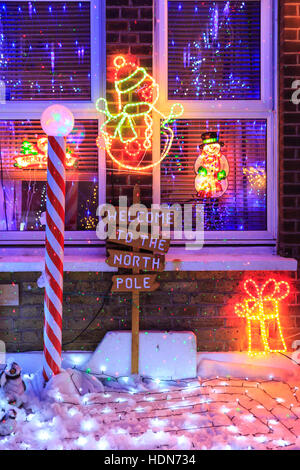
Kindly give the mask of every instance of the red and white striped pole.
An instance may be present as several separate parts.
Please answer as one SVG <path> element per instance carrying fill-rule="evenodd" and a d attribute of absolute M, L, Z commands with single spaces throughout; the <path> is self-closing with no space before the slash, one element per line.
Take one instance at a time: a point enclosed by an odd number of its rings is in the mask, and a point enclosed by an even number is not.
<path fill-rule="evenodd" d="M 66 181 L 66 205 L 68 209 L 65 215 L 65 222 L 66 230 L 76 230 L 77 225 L 78 205 L 78 181 Z"/>
<path fill-rule="evenodd" d="M 44 350 L 43 373 L 44 378 L 47 382 L 52 375 L 59 374 L 61 367 L 62 333 L 63 278 L 64 244 L 65 212 L 65 181 L 66 149 L 65 136 L 71 132 L 74 124 L 73 114 L 62 105 L 53 105 L 45 110 L 41 119 L 42 126 L 48 137 L 47 195 L 46 207 L 45 260 L 45 277 L 44 320 Z"/>

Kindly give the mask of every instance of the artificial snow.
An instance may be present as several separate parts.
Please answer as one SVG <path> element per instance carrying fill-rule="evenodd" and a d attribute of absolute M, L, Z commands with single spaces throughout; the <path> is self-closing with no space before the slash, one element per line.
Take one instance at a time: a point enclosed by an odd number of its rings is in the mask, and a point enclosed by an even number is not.
<path fill-rule="evenodd" d="M 61 371 L 61 373 L 54 377 L 49 381 L 41 392 L 40 397 L 47 399 L 53 399 L 53 401 L 63 401 L 71 396 L 73 401 L 77 398 L 77 404 L 81 403 L 80 397 L 81 397 L 90 393 L 102 393 L 104 390 L 102 383 L 93 376 L 81 373 L 75 369 L 69 369 Z"/>
<path fill-rule="evenodd" d="M 299 366 L 288 357 L 288 353 L 282 354 L 271 353 L 266 355 L 251 357 L 245 352 L 198 352 L 196 359 L 196 371 L 194 377 L 198 376 L 204 379 L 208 379 L 219 376 L 227 376 L 238 378 L 243 377 L 266 380 L 275 379 L 279 381 L 295 381 L 299 380 Z M 14 361 L 20 365 L 24 373 L 29 374 L 33 374 L 38 370 L 42 368 L 43 356 L 43 352 L 37 351 L 36 352 L 18 353 L 6 353 L 6 360 L 11 362 Z M 76 367 L 77 369 L 85 371 L 91 363 L 94 353 L 86 351 L 71 351 L 62 353 L 62 366 L 64 369 Z M 110 375 L 106 370 L 102 376 Z M 130 367 L 128 366 L 128 370 L 126 375 L 130 374 Z M 160 378 L 164 377 L 157 377 L 158 373 L 153 377 Z"/>
<path fill-rule="evenodd" d="M 258 449 L 300 449 L 300 367 L 287 358 L 278 354 L 271 357 L 249 358 L 246 354 L 232 353 L 203 353 L 199 356 L 198 369 L 214 376 L 209 379 L 203 377 L 187 380 L 172 380 L 150 379 L 135 375 L 126 377 L 112 378 L 103 375 L 99 378 L 81 371 L 89 354 L 71 353 L 63 360 L 73 364 L 51 379 L 45 386 L 41 371 L 31 374 L 26 368 L 24 376 L 26 384 L 24 407 L 19 409 L 7 404 L 4 396 L 0 397 L 0 402 L 3 415 L 13 408 L 17 414 L 11 435 L 0 437 L 0 450 L 48 450 L 53 449 L 76 450 L 121 450 L 142 449 L 151 450 Z M 37 354 L 14 354 L 14 360 L 32 367 L 29 358 L 38 358 Z M 281 370 L 285 364 L 289 380 L 271 378 L 271 371 Z M 254 370 L 246 370 L 253 359 L 259 373 L 265 374 L 264 378 L 254 378 Z"/>
<path fill-rule="evenodd" d="M 175 332 L 141 331 L 139 335 L 139 370 L 141 375 L 145 377 L 157 378 L 169 380 L 192 378 L 196 378 L 197 354 L 196 338 L 193 332 Z M 104 374 L 115 377 L 129 376 L 131 368 L 131 331 L 112 331 L 107 333 L 85 366 L 93 374 Z"/>
<path fill-rule="evenodd" d="M 244 352 L 200 352 L 197 358 L 197 376 L 204 378 L 210 378 L 227 375 L 231 377 L 246 377 L 249 379 L 273 379 L 285 381 L 296 381 L 300 379 L 299 374 L 300 366 L 289 357 L 288 354 L 273 353 L 251 356 Z"/>
<path fill-rule="evenodd" d="M 137 376 L 128 377 L 127 388 L 122 386 L 122 382 L 117 381 L 114 388 L 110 386 L 109 382 L 96 384 L 95 377 L 70 369 L 52 378 L 44 388 L 41 372 L 27 378 L 27 401 L 24 408 L 16 410 L 17 414 L 13 434 L 0 438 L 0 450 L 52 450 L 56 449 L 73 450 L 112 450 L 151 449 L 168 450 L 245 449 L 300 449 L 299 429 L 300 425 L 300 396 L 298 386 L 275 381 L 251 381 L 226 377 L 208 380 L 195 379 L 183 382 L 145 381 Z"/>

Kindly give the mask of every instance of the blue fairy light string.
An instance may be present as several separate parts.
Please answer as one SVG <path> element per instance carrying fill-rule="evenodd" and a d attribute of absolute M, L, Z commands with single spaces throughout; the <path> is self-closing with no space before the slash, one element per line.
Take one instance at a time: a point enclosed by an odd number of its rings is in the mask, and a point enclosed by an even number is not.
<path fill-rule="evenodd" d="M 51 3 L 41 2 L 35 3 L 22 1 L 19 6 L 14 2 L 0 2 L 0 79 L 4 82 L 6 87 L 7 101 L 48 99 L 49 91 L 56 97 L 82 99 L 88 99 L 90 95 L 90 77 L 89 73 L 90 41 L 89 34 L 82 29 L 82 23 L 69 24 L 75 17 L 77 7 L 83 22 L 85 18 L 89 21 L 89 4 L 73 2 L 55 2 Z M 52 27 L 55 21 L 56 29 Z"/>
<path fill-rule="evenodd" d="M 193 7 L 192 2 L 180 3 L 176 7 L 169 1 L 169 53 L 170 61 L 179 65 L 169 69 L 169 94 L 184 99 L 238 99 L 242 94 L 244 99 L 259 99 L 259 40 L 250 43 L 247 34 L 254 35 L 250 30 L 250 20 L 253 14 L 252 7 L 240 1 L 214 2 L 201 2 L 197 1 Z M 194 16 L 191 25 L 191 31 L 187 43 L 183 43 L 185 36 L 181 36 L 182 21 L 190 16 L 192 12 Z M 253 82 L 249 75 L 250 70 L 245 70 L 242 64 L 238 66 L 239 57 L 243 60 L 248 60 L 249 66 L 257 77 Z M 236 26 L 239 22 L 246 31 L 242 35 Z M 205 14 L 207 10 L 207 20 L 205 24 Z M 233 67 L 234 62 L 237 66 Z"/>

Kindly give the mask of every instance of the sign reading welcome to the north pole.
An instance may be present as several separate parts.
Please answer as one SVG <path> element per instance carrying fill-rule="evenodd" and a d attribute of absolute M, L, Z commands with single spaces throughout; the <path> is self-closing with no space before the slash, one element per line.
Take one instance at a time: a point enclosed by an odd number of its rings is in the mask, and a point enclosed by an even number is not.
<path fill-rule="evenodd" d="M 138 373 L 139 355 L 139 314 L 140 310 L 139 299 L 139 292 L 154 292 L 159 286 L 156 273 L 164 271 L 165 265 L 165 255 L 168 251 L 170 244 L 170 240 L 160 238 L 153 238 L 143 235 L 142 238 L 134 239 L 133 233 L 121 227 L 120 226 L 116 232 L 116 238 L 107 240 L 111 243 L 122 246 L 123 250 L 121 249 L 108 248 L 108 257 L 106 261 L 109 266 L 118 268 L 123 268 L 132 270 L 132 274 L 117 274 L 112 277 L 113 282 L 111 291 L 116 293 L 119 292 L 132 292 L 132 373 Z M 140 188 L 136 185 L 134 189 L 133 203 L 140 203 Z M 147 273 L 141 275 L 141 271 Z M 121 220 L 119 212 L 119 221 Z"/>
<path fill-rule="evenodd" d="M 144 238 L 134 239 L 132 232 L 119 229 L 116 232 L 116 238 L 108 241 L 113 243 L 127 247 L 133 251 L 128 251 L 108 248 L 108 257 L 106 261 L 109 266 L 113 267 L 130 269 L 134 270 L 132 275 L 126 274 L 114 275 L 112 279 L 113 281 L 112 292 L 140 291 L 141 292 L 153 291 L 157 289 L 159 285 L 156 281 L 156 274 L 139 274 L 140 271 L 159 272 L 163 272 L 165 265 L 165 261 L 164 254 L 166 254 L 170 245 L 170 241 L 166 239 L 160 238 L 142 237 Z M 139 250 L 144 250 L 149 253 L 142 252 Z"/>

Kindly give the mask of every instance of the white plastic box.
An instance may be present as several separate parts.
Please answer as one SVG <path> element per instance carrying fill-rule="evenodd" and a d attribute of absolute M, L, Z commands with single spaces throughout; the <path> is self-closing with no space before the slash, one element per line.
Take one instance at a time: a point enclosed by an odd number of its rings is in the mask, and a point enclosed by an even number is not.
<path fill-rule="evenodd" d="M 144 377 L 157 378 L 169 380 L 192 378 L 196 377 L 197 373 L 197 354 L 196 337 L 193 332 L 185 331 L 179 332 L 141 331 L 139 337 L 139 374 Z M 113 331 L 107 333 L 91 357 L 85 365 L 92 374 L 106 374 L 110 376 L 117 377 L 127 376 L 131 375 L 131 331 Z"/>

